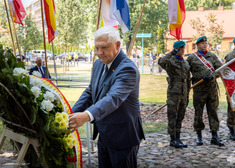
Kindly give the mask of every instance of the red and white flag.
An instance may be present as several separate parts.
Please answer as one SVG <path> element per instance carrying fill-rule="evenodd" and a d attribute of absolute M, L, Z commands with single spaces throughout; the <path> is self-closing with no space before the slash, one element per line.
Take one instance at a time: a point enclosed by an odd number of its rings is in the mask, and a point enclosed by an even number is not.
<path fill-rule="evenodd" d="M 215 71 L 221 76 L 221 80 L 222 79 L 226 89 L 228 98 L 229 98 L 230 104 L 232 110 L 235 111 L 235 58 L 233 59 Z"/>
<path fill-rule="evenodd" d="M 10 14 L 12 17 L 14 22 L 19 24 L 23 25 L 22 21 L 25 17 L 26 16 L 26 12 L 24 7 L 21 1 L 22 0 L 8 0 L 9 4 L 8 2 L 9 6 Z"/>

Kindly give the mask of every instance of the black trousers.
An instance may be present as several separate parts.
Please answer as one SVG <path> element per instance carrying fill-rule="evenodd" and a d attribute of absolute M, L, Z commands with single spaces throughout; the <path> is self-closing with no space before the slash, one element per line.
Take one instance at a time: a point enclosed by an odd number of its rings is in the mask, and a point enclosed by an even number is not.
<path fill-rule="evenodd" d="M 105 144 L 102 142 L 101 138 L 99 138 L 98 143 L 98 152 L 99 168 L 137 168 L 137 154 L 139 149 L 139 145 L 128 148 L 120 149 L 113 149 L 107 148 Z"/>

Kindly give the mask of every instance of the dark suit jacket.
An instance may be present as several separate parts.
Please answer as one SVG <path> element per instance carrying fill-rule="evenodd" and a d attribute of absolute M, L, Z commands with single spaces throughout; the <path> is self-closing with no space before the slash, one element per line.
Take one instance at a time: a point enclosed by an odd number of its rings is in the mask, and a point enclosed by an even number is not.
<path fill-rule="evenodd" d="M 139 83 L 140 77 L 139 72 L 133 61 L 126 56 L 122 50 L 121 50 L 119 54 L 115 59 L 112 64 L 104 81 L 100 88 L 98 88 L 99 79 L 102 74 L 104 65 L 99 59 L 94 63 L 90 85 L 88 87 L 83 93 L 72 109 L 74 113 L 75 112 L 81 112 L 87 110 L 91 112 L 94 117 L 94 126 L 93 139 L 95 139 L 98 133 L 104 144 L 109 148 L 118 149 L 130 147 L 140 144 L 141 139 L 144 139 L 144 135 L 143 131 L 139 105 Z"/>
<path fill-rule="evenodd" d="M 31 67 L 29 74 L 32 75 L 33 71 L 37 71 L 41 74 L 39 71 L 37 66 L 36 66 L 32 68 Z M 43 74 L 42 78 L 46 78 L 46 71 L 46 67 L 42 66 L 44 73 L 43 71 L 44 75 Z M 51 78 L 49 71 L 47 71 L 49 73 L 48 77 L 49 75 L 49 80 Z"/>

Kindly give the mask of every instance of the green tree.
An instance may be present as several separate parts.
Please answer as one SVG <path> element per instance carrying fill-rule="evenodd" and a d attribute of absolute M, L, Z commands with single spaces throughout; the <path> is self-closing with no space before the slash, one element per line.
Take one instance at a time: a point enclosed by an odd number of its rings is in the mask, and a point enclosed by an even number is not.
<path fill-rule="evenodd" d="M 31 14 L 28 14 L 24 20 L 24 26 L 18 25 L 18 38 L 20 46 L 23 47 L 23 51 L 26 52 L 27 52 L 34 49 L 38 49 L 42 44 L 43 37 L 40 33 L 36 26 L 36 24 L 33 20 L 32 22 L 32 18 Z"/>
<path fill-rule="evenodd" d="M 201 22 L 200 18 L 197 17 L 197 18 L 190 20 L 190 23 L 193 29 L 194 29 L 198 32 L 197 33 L 196 35 L 193 35 L 193 40 L 194 40 L 198 37 L 204 36 L 206 31 L 205 30 L 205 26 L 206 28 L 205 23 Z"/>
<path fill-rule="evenodd" d="M 166 32 L 166 28 L 165 31 L 163 28 L 159 27 L 157 33 L 157 52 L 160 53 L 165 53 L 165 47 L 164 36 Z"/>
<path fill-rule="evenodd" d="M 220 44 L 223 38 L 224 31 L 223 28 L 223 22 L 219 23 L 217 21 L 216 15 L 215 15 L 211 13 L 207 16 L 207 22 L 206 24 L 199 19 L 201 18 L 198 18 L 190 20 L 190 23 L 193 29 L 194 29 L 197 31 L 197 35 L 193 35 L 193 40 L 194 40 L 198 37 L 205 35 L 205 32 L 208 32 L 208 41 L 217 52 L 216 48 L 218 44 Z M 209 26 L 206 26 L 207 25 Z"/>
<path fill-rule="evenodd" d="M 5 5 L 3 1 L 0 1 L 0 18 L 1 18 L 0 22 L 0 26 L 6 29 L 7 27 L 7 23 L 8 25 L 7 21 L 7 17 L 5 7 Z"/>
<path fill-rule="evenodd" d="M 231 9 L 231 5 L 234 0 L 184 0 L 185 4 L 185 7 L 187 11 L 194 11 L 198 10 L 199 7 L 204 7 L 205 10 L 215 10 L 219 7 L 217 6 L 224 6 L 225 9 Z"/>
<path fill-rule="evenodd" d="M 56 17 L 58 33 L 58 37 L 56 38 L 55 43 L 60 46 L 67 52 L 67 50 L 73 46 L 77 48 L 79 45 L 85 43 L 87 40 L 87 32 L 88 28 L 87 27 L 88 23 L 87 8 L 88 7 L 86 2 L 85 1 L 73 0 L 58 0 L 56 4 Z"/>
<path fill-rule="evenodd" d="M 208 40 L 210 44 L 214 47 L 215 47 L 216 53 L 217 51 L 216 47 L 220 44 L 223 38 L 223 34 L 225 33 L 223 29 L 223 22 L 219 23 L 217 22 L 216 15 L 215 15 L 211 13 L 207 16 L 207 20 L 209 21 L 209 26 L 207 30 L 210 34 L 209 38 Z"/>
<path fill-rule="evenodd" d="M 159 28 L 165 31 L 167 30 L 168 22 L 168 6 L 166 1 L 158 0 L 149 0 L 151 1 L 147 1 L 142 17 L 138 33 L 151 33 L 153 37 L 149 38 L 145 38 L 144 41 L 144 46 L 150 50 L 151 50 L 157 46 L 158 40 L 158 30 Z M 123 38 L 125 44 L 126 42 L 128 48 L 128 45 L 134 32 L 135 26 L 140 14 L 143 4 L 144 0 L 134 0 L 136 1 L 129 2 L 130 15 L 131 21 L 131 30 L 127 33 L 123 35 Z M 136 38 L 135 46 L 141 46 L 141 38 Z"/>

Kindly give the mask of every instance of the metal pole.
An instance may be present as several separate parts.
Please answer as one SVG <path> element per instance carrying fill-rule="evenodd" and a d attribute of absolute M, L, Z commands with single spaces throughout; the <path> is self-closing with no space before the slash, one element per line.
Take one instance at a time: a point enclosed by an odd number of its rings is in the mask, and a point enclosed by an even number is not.
<path fill-rule="evenodd" d="M 101 8 L 102 0 L 98 0 L 97 5 L 97 12 L 96 25 L 96 29 L 97 31 L 99 27 L 100 17 Z M 94 65 L 95 59 L 95 47 L 94 49 L 93 61 L 93 65 Z M 93 66 L 92 67 L 93 69 Z"/>
<path fill-rule="evenodd" d="M 43 6 L 43 2 L 44 1 L 40 0 L 41 6 L 41 13 L 42 21 L 43 35 L 44 48 L 45 54 L 46 69 L 46 78 L 49 78 L 48 67 L 47 62 L 47 58 L 46 45 L 45 30 L 44 25 L 44 21 Z"/>
<path fill-rule="evenodd" d="M 144 72 L 144 50 L 143 52 L 144 44 L 144 38 L 142 36 L 142 75 Z"/>
<path fill-rule="evenodd" d="M 54 64 L 54 70 L 56 82 L 56 87 L 58 85 L 57 80 L 57 74 L 56 67 L 55 56 L 54 49 L 53 40 L 51 44 L 52 44 L 52 47 L 53 56 Z"/>
<path fill-rule="evenodd" d="M 14 41 L 12 31 L 9 17 L 9 13 L 8 12 L 6 0 L 4 0 L 6 12 L 9 26 L 9 28 L 11 36 L 12 44 L 13 48 L 13 52 L 16 57 L 15 48 Z"/>
<path fill-rule="evenodd" d="M 13 18 L 11 15 L 12 20 L 14 33 L 15 33 L 16 41 L 19 53 L 21 61 L 22 63 L 23 59 L 22 61 L 22 56 L 19 44 L 17 35 L 14 23 Z"/>
<path fill-rule="evenodd" d="M 86 126 L 87 138 L 87 144 L 88 158 L 88 167 L 90 168 L 91 166 L 91 156 L 90 145 L 90 141 L 89 128 L 89 124 L 90 123 L 86 122 Z"/>

